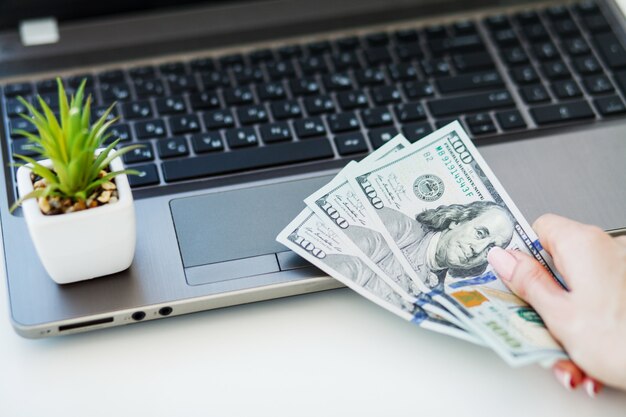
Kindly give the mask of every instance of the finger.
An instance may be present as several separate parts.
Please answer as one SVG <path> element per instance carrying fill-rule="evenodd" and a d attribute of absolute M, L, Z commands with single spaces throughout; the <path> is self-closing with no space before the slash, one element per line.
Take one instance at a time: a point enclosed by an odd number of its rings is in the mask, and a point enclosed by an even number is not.
<path fill-rule="evenodd" d="M 552 368 L 557 381 L 568 390 L 572 390 L 578 388 L 579 385 L 583 383 L 585 376 L 584 372 L 573 362 L 570 360 L 562 360 L 555 363 Z"/>
<path fill-rule="evenodd" d="M 517 251 L 507 251 L 495 246 L 488 254 L 488 260 L 498 275 L 511 290 L 534 307 L 548 325 L 564 313 L 566 306 L 564 302 L 567 292 L 561 288 L 541 264 L 528 255 Z"/>
<path fill-rule="evenodd" d="M 585 391 L 590 398 L 596 398 L 597 396 L 600 392 L 603 387 L 603 385 L 599 382 L 589 377 L 585 377 L 583 381 L 583 386 L 585 390 Z"/>
<path fill-rule="evenodd" d="M 567 218 L 553 214 L 544 214 L 534 222 L 532 227 L 538 235 L 541 245 L 555 258 L 560 251 L 559 245 L 587 232 L 588 226 Z"/>

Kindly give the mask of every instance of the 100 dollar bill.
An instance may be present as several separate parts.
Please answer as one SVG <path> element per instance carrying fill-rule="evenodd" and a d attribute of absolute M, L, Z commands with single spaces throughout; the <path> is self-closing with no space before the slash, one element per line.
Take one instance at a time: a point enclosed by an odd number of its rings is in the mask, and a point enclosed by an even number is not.
<path fill-rule="evenodd" d="M 482 344 L 481 340 L 452 324 L 432 316 L 418 305 L 409 302 L 397 293 L 380 277 L 378 267 L 374 264 L 359 256 L 358 250 L 332 229 L 328 224 L 309 209 L 305 208 L 277 237 L 277 241 L 281 243 L 317 267 L 364 297 L 402 318 L 415 323 L 421 327 L 449 335 L 478 344 Z"/>
<path fill-rule="evenodd" d="M 458 122 L 454 122 L 388 158 L 363 166 L 353 166 L 345 174 L 352 188 L 370 215 L 373 228 L 379 231 L 406 271 L 422 290 L 426 291 L 463 321 L 512 366 L 566 356 L 563 351 L 550 335 L 537 314 L 497 279 L 487 262 L 487 253 L 491 247 L 515 248 L 531 254 L 557 278 L 550 258 L 539 244 L 534 233 L 479 154 Z"/>

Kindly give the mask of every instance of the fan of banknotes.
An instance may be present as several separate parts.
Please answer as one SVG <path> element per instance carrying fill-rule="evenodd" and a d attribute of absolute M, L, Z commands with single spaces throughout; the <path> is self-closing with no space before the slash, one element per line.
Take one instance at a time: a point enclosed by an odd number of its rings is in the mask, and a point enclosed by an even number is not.
<path fill-rule="evenodd" d="M 536 362 L 548 365 L 567 356 L 547 330 L 538 314 L 528 305 L 509 291 L 488 265 L 487 253 L 494 246 L 527 252 L 545 266 L 559 283 L 563 282 L 556 272 L 551 259 L 541 246 L 535 234 L 476 149 L 459 123 L 454 122 L 412 144 L 399 134 L 360 162 L 352 161 L 331 181 L 305 200 L 306 208 L 278 235 L 277 240 L 328 274 L 379 306 L 418 326 L 492 348 L 513 367 Z"/>

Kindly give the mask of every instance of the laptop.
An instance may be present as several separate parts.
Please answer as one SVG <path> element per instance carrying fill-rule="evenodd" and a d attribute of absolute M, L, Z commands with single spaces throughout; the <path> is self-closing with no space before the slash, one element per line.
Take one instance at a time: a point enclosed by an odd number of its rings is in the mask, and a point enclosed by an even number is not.
<path fill-rule="evenodd" d="M 72 4 L 57 0 L 0 0 L 0 149 L 1 153 L 0 216 L 11 321 L 19 335 L 36 339 L 170 317 L 188 313 L 336 288 L 342 286 L 275 242 L 275 235 L 303 208 L 303 199 L 330 179 L 349 160 L 361 158 L 400 132 L 413 141 L 458 118 L 529 221 L 549 211 L 612 230 L 626 225 L 626 41 L 623 1 L 549 2 L 422 0 L 292 0 L 256 1 L 134 0 Z M 17 193 L 12 153 L 29 153 L 25 140 L 12 130 L 27 127 L 17 116 L 25 110 L 15 97 L 42 97 L 53 109 L 56 105 L 54 78 L 59 76 L 71 92 L 84 78 L 95 101 L 95 115 L 116 101 L 115 115 L 121 118 L 112 131 L 125 144 L 140 143 L 147 146 L 123 157 L 126 165 L 142 173 L 130 179 L 136 204 L 137 246 L 133 265 L 122 273 L 73 284 L 57 285 L 47 275 L 37 257 L 20 210 L 8 213 Z"/>

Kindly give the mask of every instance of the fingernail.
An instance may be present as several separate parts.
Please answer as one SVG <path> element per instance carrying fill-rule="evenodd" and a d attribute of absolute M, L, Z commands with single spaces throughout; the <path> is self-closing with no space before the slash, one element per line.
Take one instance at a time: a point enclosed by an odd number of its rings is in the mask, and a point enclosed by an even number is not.
<path fill-rule="evenodd" d="M 590 398 L 596 398 L 599 392 L 599 388 L 598 384 L 594 380 L 587 378 L 586 378 L 583 383 L 583 384 L 585 391 Z"/>
<path fill-rule="evenodd" d="M 488 261 L 492 266 L 499 277 L 506 281 L 510 281 L 512 277 L 515 266 L 517 261 L 510 253 L 505 250 L 501 248 L 496 246 L 491 249 L 488 254 Z"/>
<path fill-rule="evenodd" d="M 555 368 L 554 373 L 558 381 L 569 391 L 573 390 L 574 387 L 572 381 L 572 377 L 571 373 L 564 371 L 560 369 L 556 369 Z"/>

